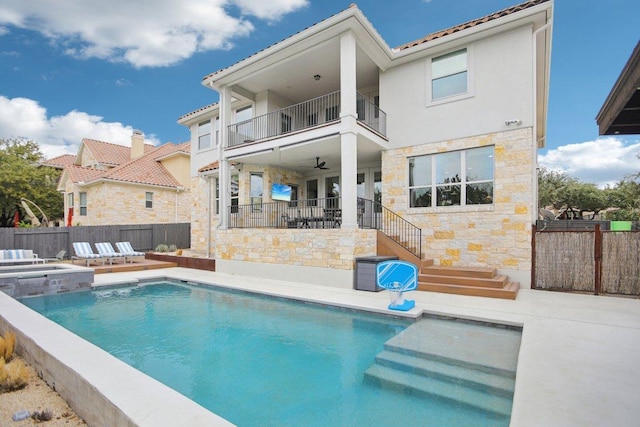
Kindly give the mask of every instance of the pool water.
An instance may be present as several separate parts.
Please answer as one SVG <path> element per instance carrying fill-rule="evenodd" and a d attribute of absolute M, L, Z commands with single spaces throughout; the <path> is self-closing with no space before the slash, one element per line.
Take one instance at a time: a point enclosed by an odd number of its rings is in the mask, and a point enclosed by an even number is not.
<path fill-rule="evenodd" d="M 509 419 L 443 401 L 429 399 L 379 387 L 364 380 L 364 373 L 374 362 L 384 343 L 408 327 L 412 322 L 392 317 L 331 308 L 213 288 L 164 282 L 151 285 L 24 298 L 21 302 L 134 367 L 158 380 L 240 427 L 263 426 L 389 426 L 407 425 L 422 426 L 508 426 Z"/>

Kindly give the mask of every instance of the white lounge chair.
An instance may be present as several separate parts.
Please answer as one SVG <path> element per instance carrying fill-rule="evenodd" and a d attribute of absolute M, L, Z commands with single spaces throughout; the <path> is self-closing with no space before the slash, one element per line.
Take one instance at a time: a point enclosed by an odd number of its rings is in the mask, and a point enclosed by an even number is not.
<path fill-rule="evenodd" d="M 101 242 L 95 244 L 96 248 L 101 256 L 106 260 L 108 260 L 110 265 L 114 262 L 113 261 L 123 257 L 124 262 L 126 262 L 126 258 L 124 258 L 124 254 L 115 251 L 111 243 L 107 242 Z"/>
<path fill-rule="evenodd" d="M 73 246 L 75 254 L 76 255 L 72 257 L 72 261 L 77 259 L 82 260 L 86 260 L 87 268 L 92 260 L 102 260 L 104 265 L 104 260 L 102 255 L 93 253 L 91 246 L 88 242 L 73 242 Z"/>
<path fill-rule="evenodd" d="M 128 258 L 144 256 L 146 254 L 142 252 L 138 252 L 134 250 L 130 242 L 126 241 L 128 242 L 116 242 L 116 246 L 120 254 L 121 253 L 124 257 L 125 255 L 125 264 L 127 259 Z"/>

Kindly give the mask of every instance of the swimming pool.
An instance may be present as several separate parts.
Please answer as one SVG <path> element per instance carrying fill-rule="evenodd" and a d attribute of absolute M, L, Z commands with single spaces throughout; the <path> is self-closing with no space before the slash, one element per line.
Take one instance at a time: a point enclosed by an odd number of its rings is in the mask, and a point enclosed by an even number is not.
<path fill-rule="evenodd" d="M 223 290 L 169 283 L 21 299 L 23 303 L 138 369 L 150 375 L 239 426 L 287 425 L 326 426 L 393 426 L 402 424 L 425 425 L 436 419 L 438 425 L 508 425 L 509 419 L 458 405 L 383 388 L 364 380 L 364 375 L 386 342 L 409 326 L 410 322 L 398 319 L 250 295 Z"/>

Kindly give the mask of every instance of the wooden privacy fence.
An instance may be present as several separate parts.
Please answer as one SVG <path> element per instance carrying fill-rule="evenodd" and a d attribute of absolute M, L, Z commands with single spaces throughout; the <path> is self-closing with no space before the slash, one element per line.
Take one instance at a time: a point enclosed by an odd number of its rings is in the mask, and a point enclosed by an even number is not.
<path fill-rule="evenodd" d="M 553 230 L 539 231 L 534 225 L 533 252 L 532 289 L 541 289 L 568 290 L 590 292 L 596 294 L 615 294 L 640 296 L 640 231 L 603 231 L 598 223 L 592 230 L 559 231 Z"/>
<path fill-rule="evenodd" d="M 88 242 L 92 244 L 99 242 L 108 242 L 129 241 L 136 250 L 143 251 L 153 250 L 160 244 L 175 245 L 179 248 L 190 248 L 190 223 L 175 223 L 171 224 L 110 225 L 101 226 L 46 227 L 36 228 L 0 228 L 0 249 L 31 249 L 42 258 L 52 258 L 61 250 L 65 250 L 68 257 L 73 253 L 72 242 Z"/>

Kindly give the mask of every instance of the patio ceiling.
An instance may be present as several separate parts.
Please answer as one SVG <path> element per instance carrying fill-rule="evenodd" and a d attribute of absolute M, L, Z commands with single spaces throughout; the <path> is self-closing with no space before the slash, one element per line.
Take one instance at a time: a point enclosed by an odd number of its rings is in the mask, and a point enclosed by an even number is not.
<path fill-rule="evenodd" d="M 268 90 L 279 95 L 293 104 L 339 90 L 340 86 L 340 54 L 339 39 L 332 39 L 292 57 L 263 68 L 233 83 L 233 87 L 243 89 L 238 92 L 248 92 L 254 95 Z M 359 88 L 378 86 L 379 69 L 372 60 L 358 47 L 356 53 L 357 84 Z M 321 76 L 317 81 L 314 76 Z"/>
<path fill-rule="evenodd" d="M 326 138 L 285 148 L 276 148 L 235 158 L 231 161 L 242 163 L 249 163 L 257 165 L 264 165 L 279 166 L 290 170 L 294 170 L 304 175 L 310 175 L 335 173 L 340 174 L 341 164 L 340 135 L 333 135 Z M 359 135 L 358 142 L 358 152 L 357 156 L 358 168 L 380 166 L 382 147 Z M 320 157 L 320 162 L 325 162 L 327 169 L 322 170 L 315 168 L 316 162 L 316 157 Z"/>
<path fill-rule="evenodd" d="M 638 42 L 632 54 L 612 89 L 596 118 L 600 135 L 635 134 L 640 134 L 640 42 Z"/>

